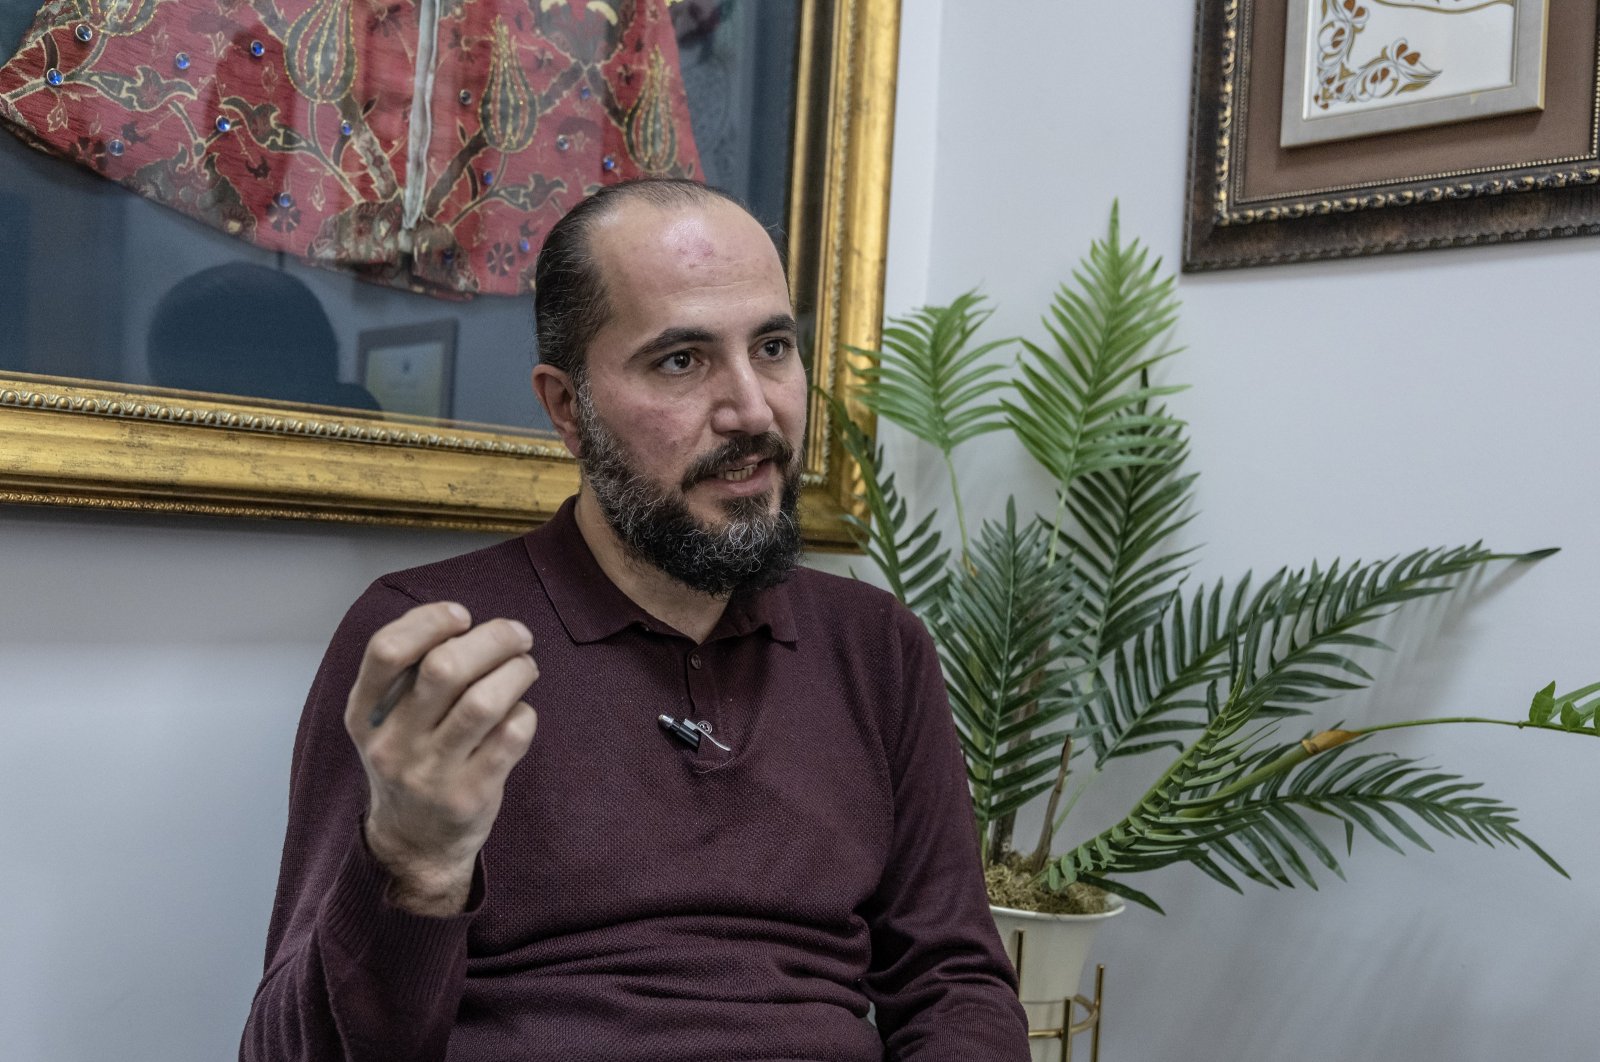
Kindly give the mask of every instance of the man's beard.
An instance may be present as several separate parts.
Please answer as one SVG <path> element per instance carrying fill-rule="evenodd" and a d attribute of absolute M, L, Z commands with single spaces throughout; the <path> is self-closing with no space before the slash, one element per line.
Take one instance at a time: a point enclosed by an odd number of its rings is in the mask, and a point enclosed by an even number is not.
<path fill-rule="evenodd" d="M 736 438 L 694 462 L 676 490 L 653 483 L 636 468 L 622 442 L 599 420 L 585 379 L 576 388 L 577 424 L 584 478 L 601 511 L 631 557 L 652 566 L 695 591 L 715 596 L 770 587 L 784 580 L 797 563 L 802 544 L 797 514 L 802 464 L 792 446 L 776 432 Z M 690 512 L 685 495 L 690 488 L 739 460 L 753 456 L 771 460 L 781 479 L 778 511 L 771 511 L 771 492 L 728 500 L 722 504 L 726 520 L 719 528 L 704 525 Z"/>

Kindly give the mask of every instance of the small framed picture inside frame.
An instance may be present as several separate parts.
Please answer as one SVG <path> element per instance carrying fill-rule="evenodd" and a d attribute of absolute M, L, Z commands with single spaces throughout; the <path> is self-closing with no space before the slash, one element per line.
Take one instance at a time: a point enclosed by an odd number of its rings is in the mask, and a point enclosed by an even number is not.
<path fill-rule="evenodd" d="M 364 330 L 358 336 L 359 370 L 362 382 L 385 412 L 436 418 L 451 418 L 457 322 L 453 319 L 441 319 L 395 327 Z"/>

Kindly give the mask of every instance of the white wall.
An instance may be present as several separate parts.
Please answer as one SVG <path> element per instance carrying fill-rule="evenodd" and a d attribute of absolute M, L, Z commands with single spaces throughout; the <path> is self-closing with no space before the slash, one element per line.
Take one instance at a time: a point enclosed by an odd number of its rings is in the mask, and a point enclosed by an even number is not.
<path fill-rule="evenodd" d="M 0 1058 L 22 1062 L 96 1062 L 108 1058 L 210 1061 L 231 1056 L 258 970 L 281 834 L 290 739 L 300 701 L 325 640 L 346 605 L 375 574 L 474 546 L 484 538 L 406 531 L 76 513 L 0 508 L 0 912 Z M 1600 241 L 1578 240 L 1186 278 L 1176 377 L 1194 385 L 1175 404 L 1193 426 L 1204 575 L 1483 538 L 1506 550 L 1560 544 L 1564 553 L 1517 577 L 1493 579 L 1471 606 L 1393 630 L 1411 655 L 1379 670 L 1388 696 L 1346 714 L 1518 713 L 1542 682 L 1599 679 L 1593 616 L 1581 588 L 1600 585 L 1600 512 L 1590 490 L 1597 435 L 1582 414 L 1600 373 L 1586 353 L 1596 313 L 1578 286 L 1600 256 Z M 1450 842 L 1404 859 L 1360 841 L 1345 884 L 1331 879 L 1320 892 L 1230 894 L 1178 870 L 1151 883 L 1170 915 L 1127 914 L 1102 937 L 1097 957 L 1108 965 L 1107 1059 L 1297 1061 L 1581 1058 L 1600 932 L 1586 910 L 1600 867 L 1580 780 L 1600 746 L 1512 732 L 1432 731 L 1387 746 L 1471 774 L 1524 812 L 1524 825 L 1574 872 L 1568 884 L 1525 855 Z M 1126 225 L 1174 264 L 1179 252 L 1191 19 L 1188 3 L 1152 4 L 907 0 L 888 302 L 894 311 L 980 283 L 1003 302 L 996 333 L 1026 331 L 1119 196 Z M 939 477 L 911 468 L 920 491 L 931 492 Z"/>
<path fill-rule="evenodd" d="M 1585 280 L 1600 261 L 1600 240 L 1568 240 L 1184 277 L 1172 380 L 1193 385 L 1172 404 L 1192 424 L 1193 467 L 1202 473 L 1189 541 L 1203 545 L 1198 573 L 1205 578 L 1484 539 L 1499 550 L 1565 547 L 1534 569 L 1493 577 L 1453 607 L 1424 607 L 1384 632 L 1404 652 L 1375 662 L 1379 695 L 1330 707 L 1326 720 L 1523 714 L 1533 690 L 1554 678 L 1566 689 L 1600 677 L 1589 588 L 1600 585 L 1600 505 L 1592 486 L 1600 442 L 1588 413 L 1600 388 L 1600 366 L 1590 352 L 1598 312 Z M 1573 873 L 1569 883 L 1525 853 L 1438 838 L 1435 852 L 1398 856 L 1360 837 L 1343 883 L 1326 874 L 1321 891 L 1229 893 L 1196 871 L 1174 869 L 1144 883 L 1169 913 L 1130 912 L 1104 931 L 1096 957 L 1108 966 L 1106 1056 L 1113 1059 L 1338 1062 L 1355 1058 L 1424 1062 L 1511 1057 L 1563 1060 L 1592 1057 L 1592 1021 L 1578 1001 L 1600 967 L 1600 926 L 1584 911 L 1600 877 L 1587 781 L 1600 761 L 1600 742 L 1497 728 L 1408 730 L 1379 746 L 1466 774 L 1522 811 L 1522 825 Z M 910 213 L 894 212 L 890 312 L 980 285 L 1000 303 L 991 334 L 1042 333 L 1037 318 L 1120 198 L 1123 222 L 1175 270 L 1180 257 L 1192 36 L 1192 3 L 1061 4 L 1055 0 L 905 1 L 909 69 L 938 70 L 936 89 L 902 97 L 896 196 L 908 172 L 932 177 L 931 213 L 920 186 Z M 1017 455 L 993 445 L 964 456 L 994 504 L 1012 485 L 992 471 Z M 1095 828 L 1123 810 L 1152 779 L 1144 774 L 1084 810 Z M 920 30 L 937 22 L 938 55 Z"/>

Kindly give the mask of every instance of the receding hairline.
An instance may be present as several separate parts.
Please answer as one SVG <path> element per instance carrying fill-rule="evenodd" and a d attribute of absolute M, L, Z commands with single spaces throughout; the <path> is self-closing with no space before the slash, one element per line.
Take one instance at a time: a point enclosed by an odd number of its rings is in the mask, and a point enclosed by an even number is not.
<path fill-rule="evenodd" d="M 708 192 L 701 196 L 666 199 L 653 199 L 640 195 L 620 197 L 614 202 L 605 204 L 601 210 L 588 220 L 583 232 L 586 249 L 592 257 L 595 250 L 595 239 L 603 231 L 615 231 L 631 214 L 646 213 L 671 216 L 728 212 L 744 218 L 766 235 L 777 253 L 778 245 L 765 225 L 740 203 L 713 192 Z M 783 257 L 778 254 L 780 269 Z"/>
<path fill-rule="evenodd" d="M 606 268 L 601 249 L 603 236 L 624 231 L 620 228 L 631 216 L 680 216 L 703 215 L 721 212 L 744 218 L 767 238 L 772 249 L 774 261 L 792 303 L 789 280 L 782 256 L 772 235 L 765 225 L 740 203 L 711 192 L 703 197 L 660 201 L 637 197 L 620 200 L 590 219 L 583 234 L 586 254 L 593 264 L 596 288 L 607 318 L 614 314 L 607 274 L 616 272 Z"/>

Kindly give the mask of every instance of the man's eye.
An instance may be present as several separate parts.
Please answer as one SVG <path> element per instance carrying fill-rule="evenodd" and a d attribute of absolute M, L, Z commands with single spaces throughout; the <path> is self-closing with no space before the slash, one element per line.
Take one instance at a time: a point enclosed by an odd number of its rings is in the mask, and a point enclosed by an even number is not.
<path fill-rule="evenodd" d="M 658 367 L 670 373 L 679 373 L 686 372 L 693 366 L 694 362 L 692 354 L 686 351 L 680 351 L 666 356 L 658 363 Z"/>
<path fill-rule="evenodd" d="M 774 338 L 763 341 L 760 350 L 763 357 L 773 360 L 779 359 L 789 353 L 793 346 L 792 342 L 785 338 Z"/>

